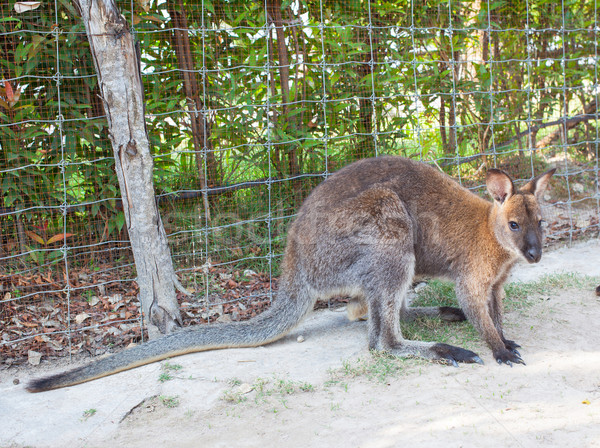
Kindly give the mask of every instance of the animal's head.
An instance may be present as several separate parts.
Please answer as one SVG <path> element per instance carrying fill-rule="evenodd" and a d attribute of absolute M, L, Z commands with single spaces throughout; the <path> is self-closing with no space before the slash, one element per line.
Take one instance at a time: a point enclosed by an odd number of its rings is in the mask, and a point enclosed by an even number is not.
<path fill-rule="evenodd" d="M 518 254 L 530 263 L 536 263 L 540 261 L 542 253 L 543 234 L 541 210 L 538 201 L 543 194 L 550 179 L 556 169 L 552 169 L 534 178 L 519 189 L 515 188 L 511 178 L 504 172 L 498 169 L 489 169 L 486 182 L 488 191 L 494 200 L 495 209 L 493 226 L 496 237 L 503 247 Z"/>

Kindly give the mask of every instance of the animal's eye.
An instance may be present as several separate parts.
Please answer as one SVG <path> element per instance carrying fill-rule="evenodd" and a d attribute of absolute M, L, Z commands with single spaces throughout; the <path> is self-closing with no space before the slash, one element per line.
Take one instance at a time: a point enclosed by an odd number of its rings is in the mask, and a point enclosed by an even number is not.
<path fill-rule="evenodd" d="M 540 219 L 538 223 L 538 224 L 540 228 L 544 226 L 546 223 L 546 221 L 542 219 Z"/>
<path fill-rule="evenodd" d="M 519 224 L 513 221 L 509 221 L 509 225 L 510 229 L 514 231 L 519 230 Z"/>

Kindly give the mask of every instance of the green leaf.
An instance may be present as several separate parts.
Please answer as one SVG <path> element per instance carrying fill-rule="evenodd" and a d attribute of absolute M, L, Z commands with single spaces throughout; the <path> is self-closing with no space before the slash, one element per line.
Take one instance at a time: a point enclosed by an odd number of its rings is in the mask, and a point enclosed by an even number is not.
<path fill-rule="evenodd" d="M 122 211 L 118 213 L 115 218 L 115 222 L 119 231 L 122 231 L 122 229 L 125 223 L 125 217 L 123 212 Z"/>

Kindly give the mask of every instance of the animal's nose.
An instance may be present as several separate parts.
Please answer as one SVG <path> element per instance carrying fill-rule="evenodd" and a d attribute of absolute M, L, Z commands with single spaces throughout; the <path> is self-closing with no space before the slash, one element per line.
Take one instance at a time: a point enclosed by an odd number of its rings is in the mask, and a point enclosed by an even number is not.
<path fill-rule="evenodd" d="M 539 248 L 535 247 L 530 247 L 526 252 L 526 256 L 527 260 L 531 263 L 536 263 L 540 261 L 541 257 L 541 251 Z"/>

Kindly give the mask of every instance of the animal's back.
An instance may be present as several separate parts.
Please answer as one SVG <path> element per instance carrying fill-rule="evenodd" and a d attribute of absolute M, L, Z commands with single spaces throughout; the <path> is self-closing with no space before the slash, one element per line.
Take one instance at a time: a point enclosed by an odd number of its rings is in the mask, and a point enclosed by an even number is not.
<path fill-rule="evenodd" d="M 300 209 L 299 214 L 315 211 L 320 211 L 324 208 L 331 209 L 343 206 L 346 201 L 355 197 L 366 190 L 375 186 L 381 186 L 389 188 L 407 205 L 411 213 L 418 214 L 424 207 L 430 209 L 429 204 L 435 204 L 440 213 L 449 213 L 450 209 L 465 206 L 487 206 L 488 202 L 471 193 L 451 178 L 428 164 L 401 157 L 387 156 L 360 160 L 341 169 L 315 188 L 311 194 L 305 201 Z"/>
<path fill-rule="evenodd" d="M 390 184 L 401 185 L 405 183 L 418 193 L 425 189 L 429 190 L 428 184 L 432 182 L 442 182 L 447 181 L 446 177 L 433 168 L 423 163 L 404 158 L 389 156 L 381 156 L 383 157 L 364 159 L 348 165 L 335 173 L 315 188 L 303 204 L 302 211 L 325 205 L 338 205 L 349 199 L 355 197 L 362 192 L 376 185 Z M 403 196 L 402 192 L 396 192 Z"/>
<path fill-rule="evenodd" d="M 483 221 L 487 218 L 491 203 L 475 195 L 435 168 L 424 163 L 400 157 L 384 156 L 378 158 L 366 159 L 351 164 L 337 172 L 316 188 L 304 203 L 299 212 L 299 216 L 290 230 L 288 242 L 305 241 L 319 242 L 336 237 L 339 228 L 330 224 L 333 215 L 347 220 L 356 204 L 355 199 L 367 190 L 380 187 L 388 189 L 396 195 L 402 203 L 412 222 L 417 262 L 416 271 L 421 274 L 448 275 L 448 268 L 465 250 L 465 245 L 474 246 Z"/>

